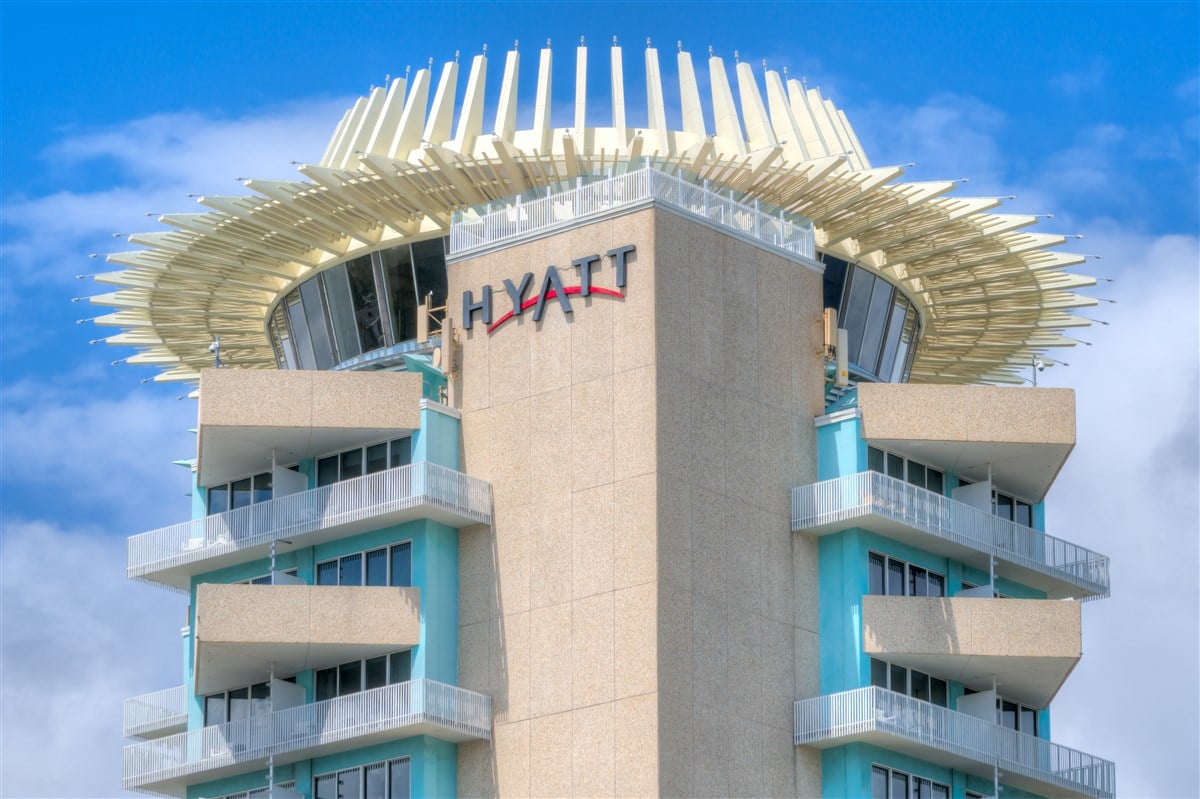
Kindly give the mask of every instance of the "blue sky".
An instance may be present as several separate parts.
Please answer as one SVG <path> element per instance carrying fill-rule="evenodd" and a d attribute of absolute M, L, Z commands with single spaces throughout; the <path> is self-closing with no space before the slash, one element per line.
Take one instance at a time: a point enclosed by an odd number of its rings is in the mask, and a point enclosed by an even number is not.
<path fill-rule="evenodd" d="M 332 3 L 32 4 L 0 3 L 1 202 L 0 520 L 4 533 L 0 573 L 0 796 L 118 796 L 120 699 L 180 682 L 177 646 L 172 643 L 184 606 L 170 595 L 122 580 L 124 537 L 187 517 L 187 472 L 165 463 L 191 454 L 194 406 L 179 387 L 140 384 L 151 372 L 109 363 L 129 353 L 87 342 L 105 331 L 75 321 L 101 312 L 70 299 L 102 290 L 72 276 L 108 268 L 87 255 L 123 249 L 113 234 L 158 229 L 152 214 L 193 210 L 189 193 L 240 193 L 235 177 L 291 178 L 294 161 L 316 160 L 345 107 L 388 76 L 490 47 L 489 84 L 499 83 L 503 52 L 520 39 L 523 96 L 530 97 L 537 51 L 550 38 L 556 51 L 556 97 L 570 97 L 575 46 L 583 35 L 601 64 L 615 34 L 625 49 L 630 125 L 645 121 L 637 97 L 642 47 L 648 37 L 665 56 L 680 42 L 698 58 L 713 51 L 804 76 L 846 111 L 874 164 L 916 162 L 911 180 L 970 177 L 961 195 L 1016 195 L 1005 210 L 1056 214 L 1044 230 L 1086 235 L 1068 249 L 1100 256 L 1081 270 L 1107 278 L 1093 293 L 1107 300 L 1091 316 L 1108 323 L 1078 334 L 1091 343 L 1063 356 L 1072 366 L 1046 372 L 1044 382 L 1078 388 L 1079 445 L 1049 499 L 1050 532 L 1113 556 L 1115 597 L 1085 608 L 1085 656 L 1055 704 L 1054 739 L 1116 761 L 1124 796 L 1200 795 L 1195 762 L 1196 711 L 1197 238 L 1200 233 L 1200 5 L 1194 3 L 804 4 L 751 3 L 355 4 Z M 606 125 L 608 86 L 595 82 L 588 122 Z M 66 771 L 49 766 L 64 751 L 87 752 L 83 767 Z M 567 125 L 569 105 L 562 105 L 555 122 Z"/>

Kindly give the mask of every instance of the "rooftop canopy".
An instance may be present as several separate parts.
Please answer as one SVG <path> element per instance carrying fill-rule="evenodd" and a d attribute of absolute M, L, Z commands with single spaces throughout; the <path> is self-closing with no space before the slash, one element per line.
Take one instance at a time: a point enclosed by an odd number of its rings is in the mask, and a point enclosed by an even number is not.
<path fill-rule="evenodd" d="M 910 377 L 913 382 L 1016 382 L 1035 354 L 1052 363 L 1048 349 L 1074 345 L 1064 329 L 1090 324 L 1074 312 L 1097 302 L 1075 291 L 1096 281 L 1063 271 L 1085 257 L 1053 251 L 1066 237 L 1028 231 L 1036 216 L 992 213 L 1001 199 L 952 197 L 958 181 L 904 182 L 902 166 L 873 167 L 844 113 L 816 90 L 783 73 L 737 60 L 731 72 L 722 58 L 710 54 L 705 98 L 690 54 L 680 47 L 676 55 L 679 107 L 668 116 L 658 49 L 645 48 L 646 127 L 627 125 L 623 52 L 614 42 L 609 57 L 610 75 L 589 75 L 589 47 L 575 48 L 574 126 L 552 128 L 552 69 L 550 43 L 538 53 L 532 127 L 517 129 L 518 108 L 528 109 L 532 98 L 517 96 L 520 55 L 515 48 L 506 54 L 497 97 L 485 97 L 487 51 L 474 57 L 463 87 L 458 59 L 443 64 L 435 86 L 431 65 L 359 99 L 339 123 L 319 164 L 299 166 L 303 180 L 246 180 L 249 196 L 200 196 L 205 212 L 159 217 L 171 230 L 130 236 L 140 249 L 107 257 L 122 269 L 95 277 L 118 288 L 90 299 L 115 310 L 95 321 L 122 329 L 105 341 L 138 349 L 128 362 L 159 366 L 158 380 L 197 381 L 199 369 L 212 364 L 209 344 L 219 335 L 223 364 L 240 368 L 276 368 L 265 325 L 278 298 L 313 274 L 364 253 L 409 241 L 447 235 L 454 211 L 650 157 L 659 168 L 683 170 L 814 221 L 817 249 L 877 273 L 903 289 L 917 307 L 924 328 Z M 611 127 L 587 127 L 588 79 L 611 82 Z M 496 112 L 485 126 L 485 105 Z"/>

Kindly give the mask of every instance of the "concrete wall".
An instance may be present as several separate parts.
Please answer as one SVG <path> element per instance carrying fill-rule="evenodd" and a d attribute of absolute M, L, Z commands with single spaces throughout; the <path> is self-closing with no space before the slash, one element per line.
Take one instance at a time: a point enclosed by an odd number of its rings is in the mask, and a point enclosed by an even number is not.
<path fill-rule="evenodd" d="M 660 214 L 657 227 L 658 437 L 659 680 L 661 792 L 681 796 L 817 796 L 821 790 L 819 754 L 792 746 L 792 701 L 818 694 L 817 543 L 790 532 L 790 489 L 816 479 L 816 434 L 812 419 L 823 411 L 822 338 L 822 282 L 819 273 L 669 214 Z"/>
<path fill-rule="evenodd" d="M 279 644 L 289 643 L 324 644 L 389 644 L 398 647 L 418 645 L 420 638 L 420 590 L 415 588 L 350 586 L 201 584 L 197 588 L 197 610 L 195 616 L 195 633 L 198 640 L 215 643 Z"/>
<path fill-rule="evenodd" d="M 814 416 L 823 408 L 819 348 L 822 281 L 817 273 L 663 210 L 643 210 L 450 265 L 450 310 L 462 337 L 462 375 L 450 388 L 463 414 L 463 471 L 493 482 L 495 529 L 464 529 L 460 535 L 460 685 L 495 697 L 495 743 L 468 743 L 459 747 L 459 793 L 464 796 L 815 795 L 820 791 L 819 755 L 792 747 L 792 700 L 817 693 L 816 544 L 789 533 L 789 490 L 816 477 Z M 495 319 L 512 307 L 501 282 L 533 271 L 535 293 L 549 264 L 557 265 L 567 286 L 579 284 L 570 260 L 633 243 L 624 298 L 573 296 L 569 316 L 552 299 L 538 324 L 529 311 L 489 333 L 481 322 L 462 330 L 462 291 L 494 287 Z M 594 284 L 615 289 L 610 259 L 602 259 Z"/>
<path fill-rule="evenodd" d="M 862 412 L 864 438 L 871 439 L 1050 444 L 1075 445 L 1075 413 L 1074 390 L 1067 388 L 1039 388 L 968 385 L 902 384 L 864 384 L 858 386 L 858 404 Z"/>

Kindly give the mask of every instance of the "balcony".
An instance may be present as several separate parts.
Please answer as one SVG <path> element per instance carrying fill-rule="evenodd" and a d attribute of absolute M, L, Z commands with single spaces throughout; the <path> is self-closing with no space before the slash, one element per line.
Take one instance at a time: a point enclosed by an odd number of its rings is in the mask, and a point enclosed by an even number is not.
<path fill-rule="evenodd" d="M 420 633 L 420 590 L 413 587 L 201 584 L 197 587 L 195 633 L 195 693 L 204 695 L 231 685 L 245 685 L 262 681 L 268 673 L 291 674 L 333 666 L 348 661 L 370 658 L 418 645 Z"/>
<path fill-rule="evenodd" d="M 124 703 L 123 722 L 123 733 L 124 737 L 156 738 L 186 730 L 187 717 L 185 687 L 181 685 L 175 687 L 126 699 Z"/>
<path fill-rule="evenodd" d="M 429 462 L 419 462 L 189 521 L 129 537 L 127 576 L 155 582 L 181 590 L 188 590 L 193 575 L 267 556 L 273 540 L 281 552 L 417 519 L 430 519 L 454 527 L 491 523 L 492 490 L 489 483 Z"/>
<path fill-rule="evenodd" d="M 1050 599 L 1107 597 L 1110 592 L 1107 557 L 968 505 L 876 472 L 863 472 L 793 489 L 792 500 L 792 529 L 818 537 L 854 527 L 866 529 L 939 555 L 954 558 L 987 573 L 991 556 L 997 560 L 997 572 L 1006 578 L 1045 592 Z"/>
<path fill-rule="evenodd" d="M 1075 416 L 1074 393 L 1071 389 L 898 383 L 860 383 L 856 394 L 864 438 L 868 443 L 977 482 L 990 479 L 1019 496 L 1035 502 L 1043 498 L 1075 445 Z"/>
<path fill-rule="evenodd" d="M 1003 696 L 1037 708 L 1047 706 L 1081 657 L 1081 607 L 1079 602 L 1023 599 L 909 597 L 868 595 L 862 598 L 863 652 L 889 662 L 974 686 L 990 686 L 994 678 Z"/>
<path fill-rule="evenodd" d="M 862 741 L 991 780 L 997 768 L 1004 784 L 1046 796 L 1103 799 L 1115 796 L 1115 766 L 1112 762 L 971 716 L 877 687 L 869 687 L 797 701 L 794 708 L 795 744 L 824 749 Z"/>
<path fill-rule="evenodd" d="M 392 740 L 424 735 L 455 743 L 474 739 L 491 740 L 492 709 L 490 697 L 447 684 L 420 679 L 173 735 L 124 747 L 123 787 L 183 797 L 189 785 L 265 768 L 269 756 L 278 765 Z"/>

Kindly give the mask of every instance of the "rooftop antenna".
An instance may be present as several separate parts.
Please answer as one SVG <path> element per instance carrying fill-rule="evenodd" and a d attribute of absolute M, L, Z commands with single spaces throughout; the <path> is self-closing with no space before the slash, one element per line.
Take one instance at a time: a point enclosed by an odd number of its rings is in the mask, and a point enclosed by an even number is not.
<path fill-rule="evenodd" d="M 212 342 L 207 349 L 214 357 L 214 368 L 222 368 L 223 365 L 220 358 L 220 336 L 215 336 Z"/>

